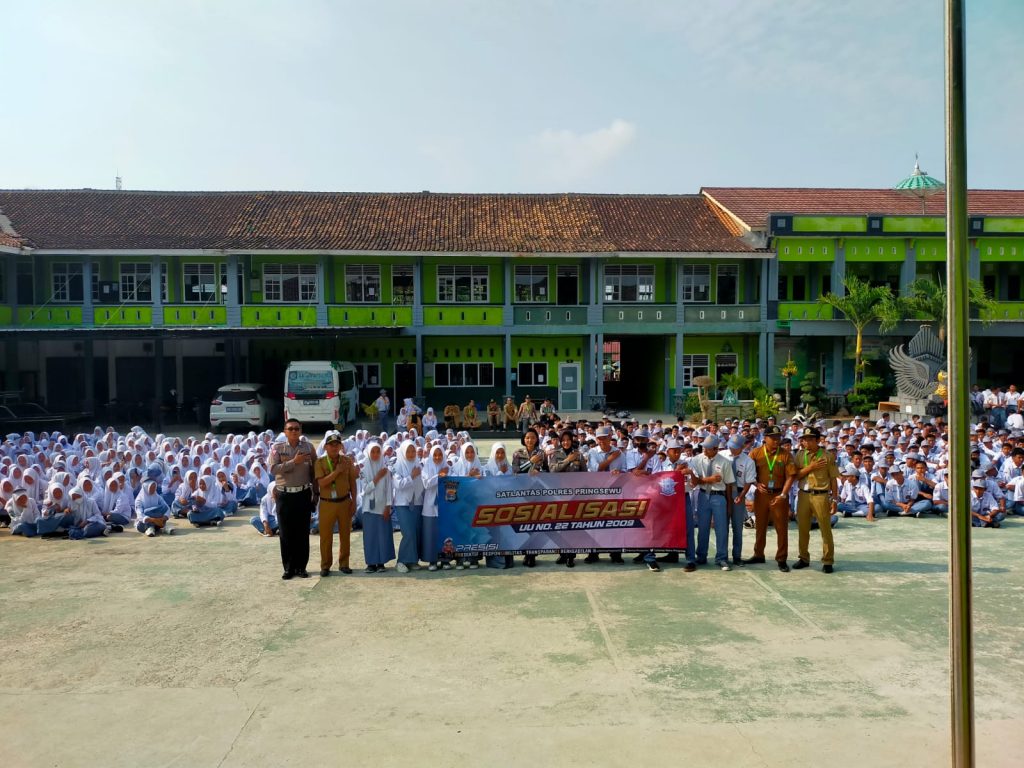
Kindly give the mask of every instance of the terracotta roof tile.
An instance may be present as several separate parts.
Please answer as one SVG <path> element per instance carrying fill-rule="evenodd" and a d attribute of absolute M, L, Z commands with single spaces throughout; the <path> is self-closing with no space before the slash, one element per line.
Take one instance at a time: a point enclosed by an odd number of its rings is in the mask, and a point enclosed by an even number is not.
<path fill-rule="evenodd" d="M 219 193 L 70 190 L 0 190 L 0 209 L 30 246 L 40 249 L 261 249 L 544 253 L 631 252 L 751 252 L 753 248 L 735 236 L 735 225 L 728 226 L 701 195 L 582 195 L 378 193 L 234 192 Z"/>
<path fill-rule="evenodd" d="M 869 214 L 898 215 L 922 215 L 922 205 L 920 199 L 889 189 L 768 188 L 705 187 L 701 192 L 751 229 L 762 229 L 767 226 L 768 216 L 773 213 L 782 213 L 816 215 L 865 215 Z M 973 215 L 1004 216 L 1024 216 L 1024 190 L 971 190 L 968 195 L 969 213 Z M 945 193 L 939 193 L 926 199 L 924 212 L 928 215 L 945 215 Z"/>

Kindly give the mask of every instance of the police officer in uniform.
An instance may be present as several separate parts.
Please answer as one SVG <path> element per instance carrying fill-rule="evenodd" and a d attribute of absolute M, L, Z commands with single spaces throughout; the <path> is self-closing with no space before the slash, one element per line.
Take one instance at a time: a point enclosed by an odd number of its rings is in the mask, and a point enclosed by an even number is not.
<path fill-rule="evenodd" d="M 280 548 L 283 568 L 282 580 L 295 577 L 308 578 L 309 541 L 311 516 L 315 501 L 315 491 L 313 481 L 313 465 L 315 457 L 312 447 L 307 441 L 301 440 L 302 425 L 297 419 L 289 419 L 285 424 L 286 442 L 276 442 L 269 453 L 268 470 L 275 477 L 276 485 Z"/>
<path fill-rule="evenodd" d="M 837 513 L 839 470 L 832 455 L 820 447 L 820 432 L 815 427 L 806 427 L 801 434 L 801 449 L 795 456 L 799 491 L 797 510 L 799 559 L 794 565 L 793 569 L 803 569 L 810 565 L 809 544 L 812 517 L 817 520 L 823 543 L 822 569 L 824 573 L 833 573 L 834 549 L 830 516 Z"/>
<path fill-rule="evenodd" d="M 754 555 L 743 562 L 747 564 L 765 563 L 766 532 L 770 521 L 776 534 L 776 562 L 780 571 L 787 572 L 791 569 L 787 565 L 788 553 L 789 493 L 796 474 L 796 468 L 790 455 L 781 449 L 781 430 L 776 426 L 768 426 L 764 434 L 764 444 L 751 452 L 750 457 L 755 466 L 756 476 L 754 501 L 755 529 Z"/>
<path fill-rule="evenodd" d="M 325 455 L 315 461 L 314 474 L 319 488 L 320 500 L 319 509 L 320 573 L 321 577 L 329 576 L 333 558 L 333 531 L 336 522 L 339 530 L 339 547 L 338 570 L 345 574 L 353 573 L 349 567 L 351 526 L 355 508 L 354 498 L 357 486 L 358 473 L 352 458 L 341 452 L 342 441 L 339 433 L 333 432 L 326 437 L 324 443 Z"/>

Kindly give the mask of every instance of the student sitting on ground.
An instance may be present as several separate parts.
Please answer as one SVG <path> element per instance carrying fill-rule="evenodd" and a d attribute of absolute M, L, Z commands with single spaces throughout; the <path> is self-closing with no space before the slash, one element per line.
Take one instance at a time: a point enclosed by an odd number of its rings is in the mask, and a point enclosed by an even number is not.
<path fill-rule="evenodd" d="M 5 506 L 5 511 L 11 518 L 11 535 L 18 535 L 28 537 L 37 536 L 37 525 L 40 515 L 39 507 L 34 500 L 30 499 L 28 492 L 23 488 L 16 488 Z"/>
<path fill-rule="evenodd" d="M 225 516 L 219 505 L 221 499 L 219 490 L 215 482 L 207 477 L 203 477 L 198 480 L 198 487 L 192 496 L 191 505 L 187 513 L 188 520 L 194 527 L 202 527 L 219 526 Z"/>
<path fill-rule="evenodd" d="M 148 480 L 143 483 L 142 489 L 135 500 L 136 530 L 150 538 L 162 533 L 172 534 L 173 530 L 168 524 L 171 512 L 167 503 L 158 492 L 158 483 L 152 480 Z"/>
<path fill-rule="evenodd" d="M 75 487 L 69 492 L 72 522 L 68 529 L 69 539 L 76 540 L 105 536 L 108 529 L 108 524 L 96 503 L 86 495 L 83 489 L 79 487 Z"/>
<path fill-rule="evenodd" d="M 971 510 L 973 527 L 999 528 L 1005 517 L 1005 513 L 1001 512 L 997 500 L 987 491 L 985 480 L 973 480 L 972 485 Z"/>
<path fill-rule="evenodd" d="M 277 534 L 279 526 L 276 514 L 276 501 L 275 497 L 276 481 L 271 481 L 266 493 L 260 503 L 259 510 L 259 514 L 250 518 L 250 523 L 261 535 L 269 537 Z"/>

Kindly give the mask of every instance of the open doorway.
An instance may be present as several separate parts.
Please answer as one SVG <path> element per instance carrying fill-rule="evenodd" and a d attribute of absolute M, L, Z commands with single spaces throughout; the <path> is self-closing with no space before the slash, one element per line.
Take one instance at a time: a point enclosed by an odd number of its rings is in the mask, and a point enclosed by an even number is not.
<path fill-rule="evenodd" d="M 396 414 L 399 408 L 401 408 L 405 398 L 415 398 L 416 394 L 416 363 L 395 363 L 394 368 L 395 380 L 393 406 Z"/>
<path fill-rule="evenodd" d="M 570 306 L 579 304 L 579 268 L 576 266 L 558 266 L 556 269 L 556 301 L 558 306 Z"/>
<path fill-rule="evenodd" d="M 641 410 L 662 411 L 665 407 L 666 394 L 665 390 L 666 358 L 668 351 L 668 337 L 631 335 L 625 336 L 605 337 L 604 348 L 602 352 L 602 371 L 604 378 L 604 390 L 608 406 L 634 411 Z"/>

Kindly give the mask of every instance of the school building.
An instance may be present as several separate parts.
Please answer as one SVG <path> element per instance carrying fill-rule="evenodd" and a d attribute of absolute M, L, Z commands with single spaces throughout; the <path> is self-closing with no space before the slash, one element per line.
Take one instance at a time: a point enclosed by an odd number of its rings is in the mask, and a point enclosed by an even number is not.
<path fill-rule="evenodd" d="M 536 195 L 28 190 L 0 190 L 0 332 L 4 390 L 17 390 L 57 411 L 97 412 L 108 401 L 145 403 L 207 399 L 221 384 L 254 380 L 280 392 L 286 363 L 296 359 L 348 359 L 359 367 L 364 404 L 383 386 L 398 399 L 415 395 L 434 407 L 501 396 L 551 398 L 564 411 L 615 406 L 674 411 L 696 376 L 737 372 L 782 386 L 777 369 L 790 354 L 802 371 L 817 369 L 830 392 L 842 392 L 852 384 L 851 326 L 815 302 L 823 292 L 839 291 L 848 272 L 902 289 L 917 276 L 936 276 L 944 267 L 943 195 L 921 201 L 887 190 L 708 188 L 691 195 Z M 1020 377 L 1023 365 L 1005 349 L 1024 329 L 1024 191 L 977 191 L 970 194 L 971 271 L 1001 303 L 991 325 L 974 322 L 976 376 L 1001 382 Z M 867 344 L 885 348 L 914 333 L 910 323 L 885 339 L 871 332 Z"/>

